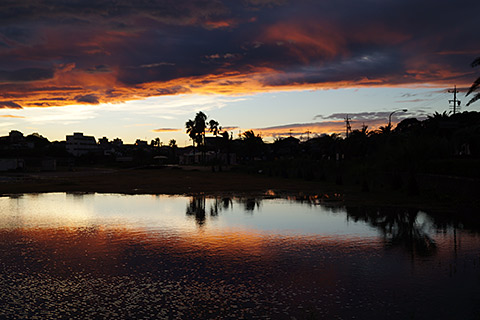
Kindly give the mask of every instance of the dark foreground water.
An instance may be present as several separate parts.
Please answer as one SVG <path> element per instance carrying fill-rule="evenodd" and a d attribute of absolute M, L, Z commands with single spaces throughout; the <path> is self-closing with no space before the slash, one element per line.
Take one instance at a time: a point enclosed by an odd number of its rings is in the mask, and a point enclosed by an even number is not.
<path fill-rule="evenodd" d="M 316 198 L 302 199 L 258 199 L 186 197 L 135 195 L 68 194 L 58 193 L 0 198 L 0 319 L 56 319 L 60 318 L 99 319 L 256 319 L 480 319 L 480 238 L 476 222 L 445 219 L 412 209 L 345 208 L 323 206 Z"/>

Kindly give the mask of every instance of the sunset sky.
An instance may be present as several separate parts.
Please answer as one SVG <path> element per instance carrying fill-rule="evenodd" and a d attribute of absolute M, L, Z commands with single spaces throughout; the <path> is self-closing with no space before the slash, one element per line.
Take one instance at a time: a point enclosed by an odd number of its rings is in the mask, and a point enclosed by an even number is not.
<path fill-rule="evenodd" d="M 408 108 L 408 113 L 397 112 L 392 119 L 396 122 L 406 117 L 424 118 L 428 113 L 449 111 L 448 100 L 454 98 L 447 90 L 457 86 L 464 111 L 480 111 L 480 102 L 466 107 L 465 89 L 478 77 L 480 70 L 469 65 L 480 53 L 480 37 L 478 31 L 480 4 L 478 0 L 453 1 L 371 0 L 136 0 L 30 0 L 1 0 L 0 8 L 0 135 L 7 135 L 10 130 L 19 130 L 26 134 L 37 132 L 52 140 L 64 140 L 67 133 L 80 132 L 97 137 L 120 138 L 131 144 L 138 138 L 149 140 L 159 137 L 165 143 L 174 138 L 180 146 L 190 143 L 185 132 L 185 122 L 201 110 L 235 134 L 251 128 L 266 138 L 291 133 L 297 136 L 343 130 L 343 119 L 347 113 L 353 120 L 353 130 L 365 123 L 371 128 L 387 123 L 391 111 Z"/>

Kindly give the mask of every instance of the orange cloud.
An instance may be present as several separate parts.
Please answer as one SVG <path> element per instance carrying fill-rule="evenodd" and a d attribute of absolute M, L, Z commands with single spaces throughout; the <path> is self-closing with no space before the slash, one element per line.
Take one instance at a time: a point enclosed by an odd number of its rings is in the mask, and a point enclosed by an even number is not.
<path fill-rule="evenodd" d="M 299 58 L 303 62 L 307 62 L 313 58 L 318 59 L 319 55 L 328 58 L 332 58 L 340 54 L 346 54 L 346 43 L 345 38 L 341 33 L 337 32 L 335 27 L 326 23 L 312 22 L 312 21 L 301 23 L 294 21 L 288 22 L 281 22 L 268 27 L 260 36 L 258 41 L 268 43 L 274 43 L 280 46 L 288 48 L 292 56 Z"/>
<path fill-rule="evenodd" d="M 264 128 L 257 128 L 252 130 L 257 134 L 259 134 L 263 137 L 274 137 L 297 136 L 305 136 L 303 137 L 325 134 L 340 133 L 345 130 L 345 123 L 341 121 L 325 121 L 325 122 L 294 124 Z"/>
<path fill-rule="evenodd" d="M 285 137 L 289 136 L 304 137 L 311 137 L 326 134 L 344 134 L 346 129 L 346 123 L 342 120 L 328 120 L 324 121 L 311 123 L 291 124 L 265 128 L 261 128 L 251 129 L 257 134 L 259 134 L 263 137 Z M 364 124 L 368 126 L 368 130 L 375 130 L 382 126 L 386 126 L 388 119 L 388 112 L 386 117 L 377 117 L 369 119 L 360 118 L 360 120 L 355 120 L 355 117 L 349 116 L 353 119 L 350 122 L 352 130 L 360 130 Z M 394 118 L 391 123 L 395 125 L 399 119 Z"/>
<path fill-rule="evenodd" d="M 388 29 L 385 25 L 381 25 L 377 23 L 371 23 L 359 29 L 354 30 L 350 36 L 351 39 L 362 43 L 367 43 L 395 45 L 403 42 L 411 38 L 412 36 L 403 32 L 396 31 Z"/>
<path fill-rule="evenodd" d="M 472 17 L 459 18 L 455 29 L 444 23 L 445 14 L 458 16 L 459 8 L 404 2 L 393 5 L 389 2 L 357 3 L 346 7 L 326 1 L 251 0 L 237 1 L 180 1 L 174 6 L 161 2 L 143 2 L 118 6 L 116 2 L 104 1 L 93 7 L 86 5 L 71 7 L 67 2 L 52 6 L 37 0 L 34 5 L 16 1 L 3 5 L 10 15 L 4 22 L 7 32 L 0 33 L 0 107 L 7 108 L 62 106 L 76 104 L 114 103 L 154 96 L 187 93 L 232 95 L 271 91 L 322 89 L 375 86 L 443 86 L 447 85 L 470 86 L 472 78 L 466 55 L 477 56 L 479 47 L 475 40 Z M 432 14 L 425 17 L 426 10 Z"/>
<path fill-rule="evenodd" d="M 227 28 L 234 27 L 237 23 L 235 20 L 231 19 L 227 20 L 216 20 L 214 21 L 212 20 L 205 22 L 206 27 L 209 28 L 213 29 L 222 28 Z"/>
<path fill-rule="evenodd" d="M 160 128 L 152 130 L 154 132 L 160 132 L 158 133 L 165 132 L 175 132 L 180 131 L 183 129 L 171 128 Z"/>
<path fill-rule="evenodd" d="M 1 118 L 26 118 L 22 116 L 8 115 L 0 115 Z"/>
<path fill-rule="evenodd" d="M 322 76 L 321 66 L 328 60 L 343 58 L 348 59 L 349 54 L 348 43 L 351 39 L 345 36 L 340 29 L 327 23 L 290 21 L 276 23 L 266 27 L 252 42 L 252 50 L 260 50 L 262 46 L 275 47 L 288 55 L 279 59 L 296 61 L 308 67 L 311 62 L 316 64 L 314 68 L 296 68 L 285 70 L 267 61 L 255 64 L 241 64 L 246 55 L 229 51 L 204 55 L 205 65 L 211 63 L 213 67 L 202 72 L 184 71 L 182 66 L 170 61 L 147 61 L 136 66 L 126 66 L 111 53 L 123 50 L 131 50 L 132 43 L 141 37 L 140 31 L 79 30 L 44 28 L 45 41 L 28 47 L 18 46 L 9 53 L 23 59 L 56 59 L 56 54 L 64 55 L 76 52 L 98 63 L 93 63 L 67 62 L 54 65 L 40 74 L 36 71 L 37 80 L 29 78 L 28 74 L 24 77 L 27 81 L 2 81 L 0 69 L 0 107 L 9 108 L 64 106 L 76 104 L 116 103 L 155 96 L 191 93 L 196 94 L 210 94 L 241 95 L 261 92 L 382 86 L 434 85 L 440 87 L 451 84 L 451 78 L 465 77 L 468 73 L 455 71 L 439 63 L 434 64 L 426 58 L 416 57 L 406 62 L 407 69 L 402 78 L 395 75 L 385 75 L 350 77 L 347 72 L 338 76 Z M 365 34 L 359 31 L 348 36 L 360 42 L 386 43 L 395 44 L 405 40 L 409 37 L 399 32 L 383 30 L 371 35 L 377 28 L 373 25 L 365 28 Z M 212 26 L 223 27 L 231 26 L 236 22 L 228 20 L 209 20 Z M 170 75 L 165 79 L 156 79 L 163 74 Z M 471 83 L 456 81 L 457 85 L 467 85 Z M 131 76 L 135 76 L 139 79 L 129 82 Z M 6 77 L 14 77 L 15 73 L 9 72 Z M 69 38 L 77 39 L 73 44 Z M 171 77 L 169 71 L 177 75 Z"/>
<path fill-rule="evenodd" d="M 116 71 L 105 73 L 90 73 L 84 70 L 58 68 L 53 79 L 29 83 L 15 84 L 8 84 L 8 94 L 0 98 L 0 105 L 10 106 L 14 101 L 16 108 L 25 107 L 37 107 L 62 106 L 87 103 L 116 103 L 131 100 L 138 100 L 153 96 L 170 95 L 189 93 L 196 94 L 210 94 L 239 95 L 278 91 L 347 88 L 356 88 L 376 86 L 389 86 L 394 87 L 407 86 L 403 83 L 393 84 L 387 79 L 370 79 L 366 78 L 349 81 L 343 81 L 316 83 L 295 83 L 275 84 L 276 80 L 284 77 L 285 73 L 269 68 L 258 68 L 249 72 L 242 73 L 237 71 L 193 77 L 185 77 L 167 81 L 151 82 L 132 86 L 119 82 L 116 78 Z M 426 79 L 430 75 L 426 72 L 417 71 L 414 76 L 419 80 Z M 444 76 L 453 75 L 439 69 L 436 74 Z M 444 87 L 444 82 L 434 84 L 439 87 Z M 274 83 L 269 85 L 267 82 Z"/>

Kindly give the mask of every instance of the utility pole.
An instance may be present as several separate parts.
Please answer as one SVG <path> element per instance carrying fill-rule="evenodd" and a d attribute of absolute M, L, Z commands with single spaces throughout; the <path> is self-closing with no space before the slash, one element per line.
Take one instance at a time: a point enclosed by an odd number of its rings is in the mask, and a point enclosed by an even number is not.
<path fill-rule="evenodd" d="M 349 136 L 350 131 L 351 133 L 351 126 L 350 122 L 351 118 L 350 119 L 347 113 L 345 120 L 346 126 L 346 138 L 350 137 Z"/>
<path fill-rule="evenodd" d="M 312 131 L 308 130 L 305 132 L 307 135 L 307 140 L 311 139 L 309 137 L 309 135 L 311 132 Z"/>
<path fill-rule="evenodd" d="M 453 93 L 453 100 L 449 100 L 449 103 L 452 103 L 453 101 L 453 114 L 455 114 L 457 110 L 457 102 L 458 104 L 458 110 L 460 109 L 460 105 L 461 101 L 457 100 L 456 95 L 459 91 L 456 90 L 456 85 L 455 85 L 453 90 L 450 90 L 447 92 L 452 93 Z"/>

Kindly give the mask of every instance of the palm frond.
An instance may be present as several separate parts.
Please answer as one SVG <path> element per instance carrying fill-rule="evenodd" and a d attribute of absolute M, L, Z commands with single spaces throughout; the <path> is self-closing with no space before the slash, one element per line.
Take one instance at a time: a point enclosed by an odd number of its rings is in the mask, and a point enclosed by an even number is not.
<path fill-rule="evenodd" d="M 473 103 L 480 99 L 480 93 L 476 93 L 474 97 L 473 95 L 473 98 L 465 105 L 468 106 Z"/>
<path fill-rule="evenodd" d="M 480 57 L 477 57 L 471 64 L 472 67 L 476 67 L 476 66 L 480 65 Z"/>
<path fill-rule="evenodd" d="M 471 86 L 466 95 L 467 96 L 474 91 L 479 88 L 480 84 L 480 77 L 476 79 Z"/>

